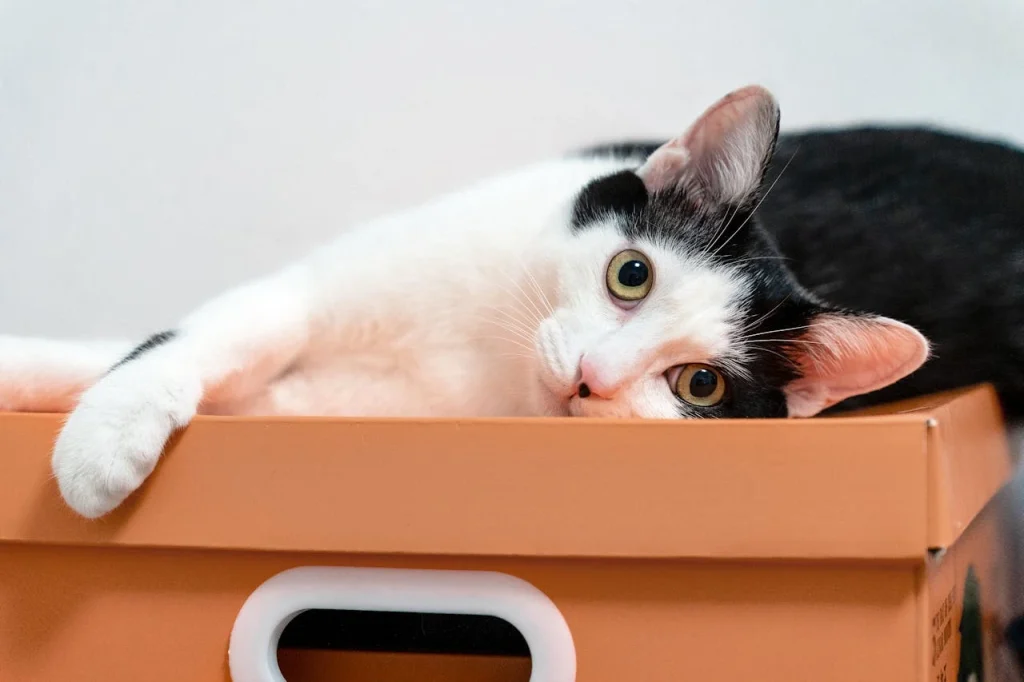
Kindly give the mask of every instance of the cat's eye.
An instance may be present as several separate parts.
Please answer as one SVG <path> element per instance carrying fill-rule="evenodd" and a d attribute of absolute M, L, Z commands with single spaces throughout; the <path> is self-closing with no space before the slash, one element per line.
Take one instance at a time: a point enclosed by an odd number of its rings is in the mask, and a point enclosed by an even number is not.
<path fill-rule="evenodd" d="M 667 377 L 675 395 L 689 404 L 701 407 L 711 407 L 718 404 L 723 400 L 726 390 L 726 382 L 723 376 L 714 368 L 704 364 L 694 363 L 674 368 L 669 372 Z"/>
<path fill-rule="evenodd" d="M 628 304 L 636 303 L 645 298 L 651 290 L 654 278 L 653 266 L 647 257 L 638 251 L 629 249 L 620 252 L 611 259 L 606 274 L 606 282 L 609 293 L 618 301 Z"/>

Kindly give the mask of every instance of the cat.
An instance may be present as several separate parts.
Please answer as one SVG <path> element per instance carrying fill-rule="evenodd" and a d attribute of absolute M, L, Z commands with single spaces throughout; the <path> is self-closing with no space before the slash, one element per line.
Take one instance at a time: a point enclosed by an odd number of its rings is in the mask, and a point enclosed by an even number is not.
<path fill-rule="evenodd" d="M 269 276 L 232 289 L 140 345 L 118 341 L 83 343 L 0 336 L 0 410 L 71 412 L 55 444 L 51 463 L 62 497 L 75 512 L 92 519 L 110 512 L 143 483 L 156 464 L 169 436 L 199 414 L 312 414 L 397 417 L 548 416 L 673 418 L 810 417 L 825 410 L 951 388 L 980 381 L 995 381 L 1012 416 L 1020 416 L 1024 383 L 1024 309 L 1018 275 L 1024 264 L 1019 229 L 1024 210 L 1024 155 L 1003 146 L 924 130 L 855 130 L 779 135 L 779 106 L 769 90 L 751 85 L 722 97 L 680 135 L 664 143 L 605 145 L 532 166 L 344 232 L 335 242 Z"/>

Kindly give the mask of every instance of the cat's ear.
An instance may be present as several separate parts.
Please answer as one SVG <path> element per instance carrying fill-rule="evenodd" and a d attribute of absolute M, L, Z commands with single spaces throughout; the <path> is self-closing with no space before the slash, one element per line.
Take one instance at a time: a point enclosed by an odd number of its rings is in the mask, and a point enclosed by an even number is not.
<path fill-rule="evenodd" d="M 809 417 L 848 398 L 883 388 L 914 372 L 927 360 L 930 350 L 928 341 L 922 334 L 909 325 L 884 317 L 838 312 L 824 312 L 813 317 L 806 333 L 801 339 L 798 364 L 802 376 L 791 382 L 785 389 L 789 415 L 793 417 Z"/>
<path fill-rule="evenodd" d="M 727 95 L 710 108 L 682 135 L 666 143 L 656 150 L 637 171 L 649 193 L 681 188 L 695 201 L 719 204 L 734 204 L 748 202 L 760 187 L 766 167 L 774 150 L 779 128 L 779 107 L 770 92 L 759 86 L 748 86 Z"/>

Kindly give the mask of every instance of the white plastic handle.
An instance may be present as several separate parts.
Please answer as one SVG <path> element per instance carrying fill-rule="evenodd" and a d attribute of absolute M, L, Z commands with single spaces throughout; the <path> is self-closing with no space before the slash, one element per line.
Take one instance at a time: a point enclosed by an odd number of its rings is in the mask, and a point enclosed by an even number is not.
<path fill-rule="evenodd" d="M 245 602 L 234 623 L 229 646 L 229 666 L 233 682 L 286 682 L 277 663 L 277 647 L 280 636 L 287 624 L 302 611 L 313 609 L 355 610 L 480 615 L 502 618 L 518 629 L 528 644 L 532 668 L 530 682 L 575 682 L 576 656 L 571 633 L 561 613 L 551 600 L 531 584 L 513 576 L 495 572 L 329 567 L 298 567 L 276 574 L 258 587 Z"/>

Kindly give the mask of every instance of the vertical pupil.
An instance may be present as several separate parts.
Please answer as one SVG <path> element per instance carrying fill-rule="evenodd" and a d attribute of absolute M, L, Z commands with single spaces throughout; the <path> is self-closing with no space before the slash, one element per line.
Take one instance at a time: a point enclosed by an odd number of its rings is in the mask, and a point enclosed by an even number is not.
<path fill-rule="evenodd" d="M 647 265 L 641 261 L 637 260 L 631 260 L 621 266 L 618 275 L 618 280 L 621 285 L 632 288 L 641 286 L 646 282 L 649 276 L 649 271 Z"/>
<path fill-rule="evenodd" d="M 715 391 L 718 381 L 717 376 L 709 370 L 705 369 L 700 369 L 691 377 L 690 384 L 690 393 L 695 397 L 702 398 L 706 398 L 712 395 Z"/>

